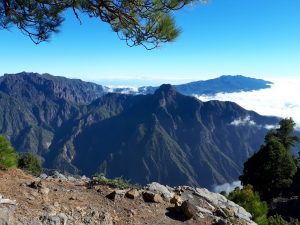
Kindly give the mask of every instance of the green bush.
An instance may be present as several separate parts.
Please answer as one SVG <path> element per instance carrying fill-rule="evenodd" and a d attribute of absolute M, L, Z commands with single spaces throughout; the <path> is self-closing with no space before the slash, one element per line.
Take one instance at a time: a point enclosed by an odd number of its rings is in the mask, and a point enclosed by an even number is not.
<path fill-rule="evenodd" d="M 41 174 L 42 170 L 41 162 L 40 161 L 37 156 L 34 155 L 30 153 L 26 153 L 19 159 L 18 166 L 18 167 L 29 172 L 30 173 L 35 176 L 39 176 Z"/>
<path fill-rule="evenodd" d="M 5 168 L 13 168 L 17 166 L 18 159 L 18 155 L 15 150 L 11 145 L 10 143 L 4 136 L 0 135 L 0 166 L 4 167 Z"/>
<path fill-rule="evenodd" d="M 268 211 L 268 207 L 266 202 L 263 201 L 262 202 L 258 193 L 253 191 L 251 185 L 246 185 L 243 189 L 237 188 L 232 192 L 228 195 L 228 199 L 232 201 L 241 206 L 252 215 L 254 221 L 259 225 L 267 225 L 268 223 L 267 215 Z"/>
<path fill-rule="evenodd" d="M 111 187 L 124 189 L 129 188 L 133 186 L 130 182 L 121 177 L 116 178 L 112 179 L 107 178 L 103 175 L 105 174 L 97 174 L 93 176 L 93 184 L 101 184 L 111 186 Z"/>
<path fill-rule="evenodd" d="M 289 223 L 283 219 L 280 215 L 277 215 L 269 217 L 269 225 L 289 225 Z"/>

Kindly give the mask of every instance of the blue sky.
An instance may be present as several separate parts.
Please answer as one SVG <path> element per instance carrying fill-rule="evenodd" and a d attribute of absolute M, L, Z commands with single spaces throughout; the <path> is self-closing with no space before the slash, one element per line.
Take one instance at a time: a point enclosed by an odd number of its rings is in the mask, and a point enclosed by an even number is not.
<path fill-rule="evenodd" d="M 287 76 L 300 76 L 300 0 L 210 0 L 208 4 L 195 4 L 175 13 L 175 18 L 182 32 L 179 38 L 173 43 L 165 44 L 159 49 L 148 51 L 141 47 L 130 48 L 113 33 L 108 25 L 96 20 L 92 20 L 81 15 L 82 26 L 71 13 L 66 13 L 66 19 L 59 34 L 53 35 L 50 42 L 36 45 L 14 28 L 11 32 L 0 30 L 0 74 L 27 71 L 80 78 L 86 80 L 119 84 L 128 80 L 137 80 L 143 84 L 156 82 L 171 81 L 178 83 L 190 80 L 200 80 L 218 76 L 224 74 L 241 74 L 259 78 Z"/>

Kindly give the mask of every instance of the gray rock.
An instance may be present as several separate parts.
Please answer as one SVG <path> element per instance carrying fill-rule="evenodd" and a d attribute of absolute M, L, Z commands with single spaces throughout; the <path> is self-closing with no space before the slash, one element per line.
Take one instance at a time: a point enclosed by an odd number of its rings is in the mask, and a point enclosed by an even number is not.
<path fill-rule="evenodd" d="M 66 176 L 62 174 L 57 171 L 54 171 L 52 177 L 55 179 L 63 180 L 67 180 Z"/>
<path fill-rule="evenodd" d="M 104 214 L 100 216 L 100 225 L 111 225 L 115 224 L 113 222 L 113 220 L 110 214 L 108 213 L 104 213 Z"/>
<path fill-rule="evenodd" d="M 46 215 L 44 216 L 43 217 L 42 215 L 41 220 L 44 225 L 61 225 L 61 221 L 60 217 L 55 215 L 56 216 Z"/>
<path fill-rule="evenodd" d="M 67 180 L 73 182 L 77 181 L 77 179 L 75 177 L 71 176 L 67 176 Z"/>
<path fill-rule="evenodd" d="M 5 199 L 1 198 L 0 200 L 0 204 L 1 204 L 16 205 L 16 201 L 15 200 Z"/>
<path fill-rule="evenodd" d="M 60 218 L 61 222 L 62 225 L 67 225 L 68 223 L 68 217 L 63 213 L 59 213 L 58 216 Z"/>
<path fill-rule="evenodd" d="M 39 190 L 42 195 L 48 195 L 50 191 L 50 189 L 45 187 L 41 187 L 43 188 L 39 188 L 41 189 Z"/>
<path fill-rule="evenodd" d="M 48 177 L 48 175 L 44 173 L 43 173 L 38 177 L 41 179 L 47 179 Z"/>
<path fill-rule="evenodd" d="M 168 201 L 170 201 L 170 200 L 174 195 L 174 193 L 170 191 L 167 187 L 156 182 L 155 182 L 148 184 L 145 188 L 145 189 L 155 193 L 158 194 L 159 194 Z"/>
<path fill-rule="evenodd" d="M 233 210 L 235 215 L 237 218 L 245 220 L 248 224 L 253 225 L 257 225 L 250 219 L 252 218 L 251 214 L 246 211 L 245 209 L 240 206 L 229 200 L 224 196 L 220 194 L 211 192 L 206 189 L 202 188 L 196 188 L 195 192 L 194 193 L 195 195 L 204 199 L 210 203 L 213 207 L 217 209 L 220 208 L 220 209 L 228 211 L 229 210 Z"/>
<path fill-rule="evenodd" d="M 4 207 L 0 205 L 0 225 L 13 225 L 14 223 L 14 213 L 15 207 Z"/>

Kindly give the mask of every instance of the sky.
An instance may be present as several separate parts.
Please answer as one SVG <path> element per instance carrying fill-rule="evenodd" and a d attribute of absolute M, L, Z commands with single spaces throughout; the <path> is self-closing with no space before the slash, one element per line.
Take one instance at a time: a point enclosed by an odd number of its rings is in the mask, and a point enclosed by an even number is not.
<path fill-rule="evenodd" d="M 102 83 L 151 85 L 168 82 L 175 84 L 195 80 L 200 80 L 215 77 L 226 74 L 240 74 L 258 78 L 275 77 L 300 77 L 300 0 L 211 0 L 206 4 L 195 3 L 175 13 L 174 16 L 182 32 L 175 42 L 162 45 L 160 48 L 150 51 L 146 50 L 142 47 L 129 47 L 122 41 L 116 35 L 107 24 L 95 19 L 90 19 L 81 14 L 82 26 L 71 12 L 65 12 L 66 19 L 59 34 L 53 36 L 49 42 L 36 45 L 14 28 L 10 31 L 0 30 L 0 74 L 22 72 L 20 71 L 46 73 Z"/>

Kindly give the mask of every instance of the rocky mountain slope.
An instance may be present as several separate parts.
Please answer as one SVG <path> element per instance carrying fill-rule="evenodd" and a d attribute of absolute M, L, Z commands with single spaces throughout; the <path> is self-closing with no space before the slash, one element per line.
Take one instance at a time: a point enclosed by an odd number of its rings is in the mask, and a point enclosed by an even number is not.
<path fill-rule="evenodd" d="M 264 117 L 240 107 L 236 103 L 214 101 L 202 102 L 194 98 L 179 94 L 171 85 L 162 85 L 153 95 L 137 96 L 112 95 L 105 96 L 90 105 L 90 111 L 84 119 L 77 120 L 76 124 L 65 128 L 63 138 L 59 132 L 54 138 L 54 142 L 58 145 L 52 144 L 48 155 L 45 155 L 46 161 L 52 163 L 46 166 L 53 168 L 56 164 L 68 171 L 80 172 L 89 176 L 97 172 L 102 172 L 111 177 L 117 177 L 122 176 L 134 182 L 144 184 L 149 182 L 156 181 L 171 185 L 189 184 L 189 185 L 209 187 L 213 184 L 219 184 L 232 181 L 237 179 L 242 170 L 244 161 L 260 146 L 267 131 L 266 124 L 277 124 L 278 118 L 272 117 Z M 112 110 L 117 114 L 105 117 L 108 106 L 120 110 Z"/>
<path fill-rule="evenodd" d="M 124 224 L 172 225 L 187 224 L 192 225 L 196 224 L 217 225 L 225 224 L 232 225 L 256 225 L 250 218 L 250 214 L 234 203 L 228 200 L 222 195 L 209 192 L 205 189 L 193 188 L 187 186 L 171 188 L 155 183 L 150 184 L 143 188 L 120 189 L 101 184 L 96 184 L 90 186 L 91 181 L 86 178 L 82 178 L 66 177 L 57 173 L 52 176 L 43 175 L 39 178 L 32 177 L 19 170 L 0 171 L 0 223 L 8 225 L 57 225 L 62 224 L 66 225 L 97 224 L 103 225 Z"/>
<path fill-rule="evenodd" d="M 102 172 L 111 177 L 121 176 L 134 182 L 144 184 L 155 181 L 171 185 L 180 185 L 185 184 L 210 188 L 214 184 L 220 184 L 236 180 L 242 171 L 243 162 L 262 144 L 268 127 L 277 123 L 279 118 L 260 116 L 254 112 L 245 110 L 234 103 L 214 101 L 202 102 L 192 97 L 182 95 L 169 85 L 162 85 L 153 95 L 125 95 L 113 93 L 102 95 L 98 86 L 81 81 L 43 75 L 22 73 L 17 75 L 7 75 L 0 78 L 0 132 L 9 138 L 15 148 L 20 152 L 30 151 L 39 154 L 44 161 L 44 167 L 51 169 L 55 168 L 65 172 L 92 175 L 98 172 Z"/>

